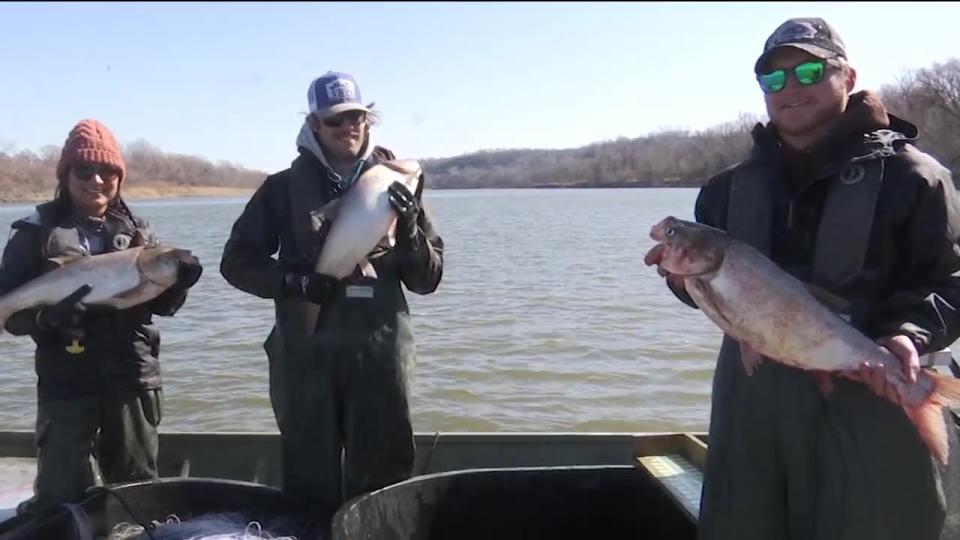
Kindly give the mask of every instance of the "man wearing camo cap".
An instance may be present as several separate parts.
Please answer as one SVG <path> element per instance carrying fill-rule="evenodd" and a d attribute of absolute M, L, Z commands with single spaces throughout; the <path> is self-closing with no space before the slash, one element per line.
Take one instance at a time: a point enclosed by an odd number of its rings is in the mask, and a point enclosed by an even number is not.
<path fill-rule="evenodd" d="M 820 18 L 797 18 L 786 21 L 769 36 L 753 68 L 771 121 L 753 128 L 754 147 L 746 160 L 712 177 L 700 192 L 695 208 L 696 221 L 722 229 L 759 249 L 786 271 L 809 284 L 837 314 L 899 358 L 902 365 L 889 367 L 915 373 L 927 356 L 960 338 L 960 207 L 949 170 L 914 146 L 918 128 L 888 112 L 877 94 L 870 91 L 853 92 L 857 76 L 837 31 Z M 748 377 L 741 362 L 741 346 L 725 336 L 717 362 L 712 395 L 709 443 L 698 532 L 702 540 L 943 540 L 960 538 L 958 499 L 960 492 L 960 448 L 950 411 L 943 411 L 949 429 L 940 435 L 950 451 L 946 466 L 934 460 L 902 406 L 897 392 L 886 383 L 883 366 L 863 366 L 860 371 L 829 377 L 766 360 Z M 680 282 L 667 274 L 667 283 L 680 299 L 693 305 Z"/>

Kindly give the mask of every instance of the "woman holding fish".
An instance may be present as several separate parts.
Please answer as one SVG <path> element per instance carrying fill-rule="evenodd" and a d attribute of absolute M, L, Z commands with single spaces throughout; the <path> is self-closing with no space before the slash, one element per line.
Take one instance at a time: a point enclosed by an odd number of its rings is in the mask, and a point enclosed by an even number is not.
<path fill-rule="evenodd" d="M 267 178 L 236 221 L 223 252 L 221 271 L 227 281 L 244 292 L 274 301 L 277 319 L 265 345 L 270 371 L 270 397 L 281 435 L 284 491 L 303 497 L 323 518 L 329 519 L 344 500 L 407 478 L 413 470 L 414 447 L 407 395 L 408 373 L 416 359 L 413 331 L 402 286 L 418 294 L 431 294 L 440 284 L 443 266 L 443 244 L 420 201 L 424 178 L 416 162 L 396 161 L 390 151 L 374 144 L 370 129 L 376 118 L 369 106 L 363 104 L 355 79 L 345 73 L 330 72 L 314 80 L 307 91 L 310 112 L 297 137 L 298 155 L 289 168 Z"/>
<path fill-rule="evenodd" d="M 36 432 L 38 466 L 34 497 L 19 506 L 18 514 L 40 512 L 59 503 L 75 500 L 94 484 L 157 478 L 158 426 L 161 418 L 162 396 L 159 360 L 159 334 L 152 321 L 152 315 L 172 316 L 184 304 L 187 289 L 195 283 L 203 270 L 195 258 L 176 259 L 167 284 L 146 286 L 153 292 L 145 296 L 138 286 L 126 291 L 122 309 L 80 303 L 88 295 L 99 296 L 97 281 L 63 290 L 58 303 L 36 301 L 35 306 L 5 315 L 4 329 L 14 335 L 30 335 L 36 343 L 35 365 L 38 378 L 38 409 Z M 32 285 L 43 280 L 47 294 L 56 282 L 41 276 L 66 276 L 73 262 L 80 268 L 100 254 L 132 252 L 157 242 L 147 222 L 133 214 L 119 193 L 126 174 L 126 164 L 114 136 L 104 124 L 88 118 L 78 123 L 68 134 L 56 171 L 58 183 L 54 200 L 37 206 L 35 214 L 15 222 L 0 265 L 0 294 L 4 303 L 28 304 Z M 124 277 L 104 272 L 99 286 L 106 290 Z"/>
<path fill-rule="evenodd" d="M 699 536 L 706 540 L 943 540 L 960 538 L 960 448 L 948 405 L 960 405 L 960 380 L 919 371 L 919 356 L 949 346 L 960 334 L 960 204 L 948 169 L 914 146 L 918 128 L 888 112 L 877 94 L 868 91 L 852 93 L 857 78 L 837 32 L 821 18 L 788 19 L 770 35 L 754 68 L 771 121 L 753 129 L 754 146 L 748 159 L 708 180 L 696 202 L 697 227 L 667 218 L 651 231 L 658 244 L 645 261 L 657 265 L 678 297 L 704 311 L 725 333 L 715 373 Z M 702 225 L 725 231 L 736 243 Z"/>

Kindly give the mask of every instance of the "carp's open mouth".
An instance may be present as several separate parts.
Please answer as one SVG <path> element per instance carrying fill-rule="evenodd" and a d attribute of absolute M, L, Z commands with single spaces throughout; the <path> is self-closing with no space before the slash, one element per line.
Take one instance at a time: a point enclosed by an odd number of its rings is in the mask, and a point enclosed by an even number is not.
<path fill-rule="evenodd" d="M 651 248 L 644 257 L 644 261 L 647 266 L 661 265 L 667 257 L 670 247 L 667 243 L 668 237 L 673 236 L 673 227 L 669 224 L 670 218 L 667 218 L 652 226 L 649 234 L 650 238 L 659 243 Z"/>
<path fill-rule="evenodd" d="M 659 265 L 663 260 L 667 247 L 665 244 L 657 244 L 647 252 L 644 258 L 644 263 L 648 266 Z"/>
<path fill-rule="evenodd" d="M 683 275 L 682 271 L 676 267 L 676 262 L 683 259 L 683 254 L 682 249 L 668 244 L 657 244 L 647 252 L 644 258 L 644 263 L 648 266 L 657 266 L 664 271 L 678 275 Z"/>
<path fill-rule="evenodd" d="M 688 252 L 682 247 L 661 243 L 656 245 L 648 251 L 644 258 L 644 263 L 648 266 L 658 266 L 658 271 L 662 276 L 664 271 L 679 277 L 695 277 L 711 273 L 716 270 L 716 265 L 712 265 L 707 268 L 699 268 L 691 265 L 688 259 Z"/>

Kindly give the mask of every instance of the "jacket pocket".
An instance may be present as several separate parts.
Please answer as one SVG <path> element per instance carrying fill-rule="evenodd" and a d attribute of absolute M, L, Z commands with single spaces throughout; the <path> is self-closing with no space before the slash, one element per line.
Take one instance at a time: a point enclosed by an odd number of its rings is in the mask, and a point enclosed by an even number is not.
<path fill-rule="evenodd" d="M 140 403 L 145 418 L 152 426 L 157 428 L 162 419 L 162 401 L 163 399 L 162 390 L 157 389 L 155 390 L 145 390 L 140 392 Z"/>

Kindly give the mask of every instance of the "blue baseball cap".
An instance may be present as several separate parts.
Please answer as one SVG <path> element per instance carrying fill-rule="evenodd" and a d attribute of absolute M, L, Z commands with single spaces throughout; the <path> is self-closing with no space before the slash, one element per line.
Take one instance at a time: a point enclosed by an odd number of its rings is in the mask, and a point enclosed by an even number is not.
<path fill-rule="evenodd" d="M 347 73 L 330 71 L 312 81 L 308 89 L 308 95 L 309 113 L 317 115 L 321 120 L 346 111 L 355 110 L 361 110 L 369 113 L 373 102 L 368 105 L 363 104 L 359 87 L 355 79 Z"/>

